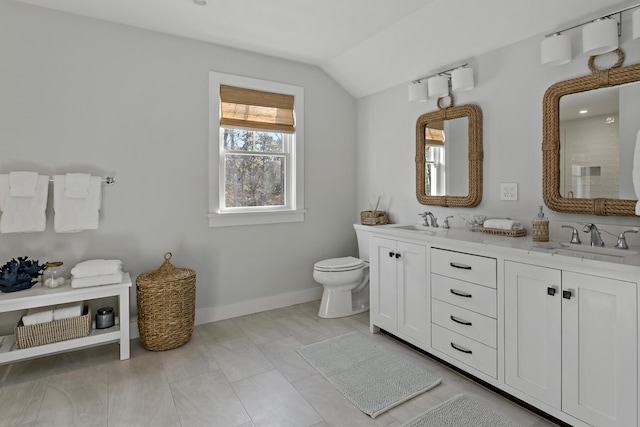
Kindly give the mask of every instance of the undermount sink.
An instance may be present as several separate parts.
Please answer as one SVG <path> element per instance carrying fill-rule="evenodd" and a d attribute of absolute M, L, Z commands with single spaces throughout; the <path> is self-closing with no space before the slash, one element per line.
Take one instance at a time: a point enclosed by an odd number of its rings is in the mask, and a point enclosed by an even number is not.
<path fill-rule="evenodd" d="M 406 230 L 411 231 L 429 233 L 445 232 L 448 230 L 441 227 L 436 228 L 434 227 L 426 226 L 418 224 L 413 224 L 409 225 L 392 225 L 391 228 L 402 230 Z"/>
<path fill-rule="evenodd" d="M 543 244 L 542 243 L 530 247 L 534 250 L 554 254 L 601 261 L 619 263 L 625 263 L 625 259 L 629 257 L 636 256 L 639 252 L 612 248 L 574 245 L 553 243 Z"/>

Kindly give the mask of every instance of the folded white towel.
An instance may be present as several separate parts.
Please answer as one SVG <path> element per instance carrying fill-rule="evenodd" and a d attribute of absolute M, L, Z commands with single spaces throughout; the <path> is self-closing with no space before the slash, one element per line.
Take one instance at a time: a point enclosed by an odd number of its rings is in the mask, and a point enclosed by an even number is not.
<path fill-rule="evenodd" d="M 38 172 L 17 171 L 9 173 L 10 187 L 9 195 L 12 197 L 31 197 L 35 196 L 38 177 Z"/>
<path fill-rule="evenodd" d="M 60 320 L 70 318 L 82 316 L 83 302 L 74 302 L 66 304 L 61 304 L 54 307 L 53 314 L 53 320 Z"/>
<path fill-rule="evenodd" d="M 24 326 L 45 323 L 53 321 L 53 311 L 52 307 L 39 307 L 37 308 L 32 308 L 27 311 L 27 314 L 22 317 L 22 321 Z"/>
<path fill-rule="evenodd" d="M 71 282 L 71 288 L 81 288 L 95 286 L 114 284 L 121 283 L 123 276 L 123 272 L 105 275 L 86 277 L 82 277 L 78 278 L 72 277 Z"/>
<path fill-rule="evenodd" d="M 32 232 L 44 231 L 46 224 L 46 217 L 45 215 L 49 185 L 49 177 L 41 175 L 37 176 L 35 195 L 31 197 L 13 197 L 10 193 L 10 174 L 0 175 L 0 210 L 2 213 L 0 220 L 0 232 L 5 233 Z"/>
<path fill-rule="evenodd" d="M 72 198 L 85 198 L 89 196 L 89 190 L 91 179 L 91 175 L 83 173 L 66 173 L 65 188 L 65 197 Z"/>
<path fill-rule="evenodd" d="M 523 230 L 523 223 L 520 221 L 511 220 L 507 219 L 489 219 L 484 222 L 483 227 L 485 228 L 489 228 L 507 230 Z"/>
<path fill-rule="evenodd" d="M 92 229 L 97 229 L 99 224 L 99 213 L 101 202 L 101 177 L 91 176 L 88 188 L 88 194 L 83 198 L 66 197 L 66 189 L 67 175 L 54 175 L 54 230 L 57 232 L 74 232 Z"/>
<path fill-rule="evenodd" d="M 632 180 L 636 195 L 638 199 L 638 203 L 636 204 L 635 213 L 636 215 L 640 215 L 640 129 L 637 134 L 634 151 L 632 173 Z"/>
<path fill-rule="evenodd" d="M 83 261 L 77 264 L 71 269 L 71 273 L 74 278 L 78 278 L 114 274 L 122 271 L 122 261 L 117 259 L 108 260 L 102 259 L 93 259 L 91 260 Z"/>

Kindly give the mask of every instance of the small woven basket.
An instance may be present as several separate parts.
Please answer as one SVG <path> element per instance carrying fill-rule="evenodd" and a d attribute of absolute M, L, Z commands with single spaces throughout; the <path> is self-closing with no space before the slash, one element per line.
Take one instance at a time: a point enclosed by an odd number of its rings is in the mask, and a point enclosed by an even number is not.
<path fill-rule="evenodd" d="M 182 346 L 190 340 L 193 333 L 195 316 L 196 274 L 194 270 L 174 267 L 170 262 L 171 253 L 166 253 L 164 262 L 159 269 L 139 275 L 136 280 L 136 289 L 139 333 L 141 342 L 144 348 L 151 351 L 161 351 L 173 349 Z"/>
<path fill-rule="evenodd" d="M 22 349 L 73 339 L 84 337 L 89 335 L 91 324 L 91 313 L 89 307 L 83 307 L 83 315 L 76 317 L 66 319 L 56 320 L 45 323 L 24 326 L 21 319 L 15 328 L 15 341 L 17 349 Z"/>
<path fill-rule="evenodd" d="M 361 224 L 366 225 L 383 225 L 388 224 L 388 219 L 387 212 L 383 211 L 362 211 L 360 214 L 361 220 Z"/>
<path fill-rule="evenodd" d="M 505 236 L 512 237 L 522 237 L 527 235 L 527 230 L 523 228 L 524 229 L 518 230 L 509 230 L 501 229 L 487 228 L 483 227 L 479 230 L 484 233 L 489 234 Z"/>

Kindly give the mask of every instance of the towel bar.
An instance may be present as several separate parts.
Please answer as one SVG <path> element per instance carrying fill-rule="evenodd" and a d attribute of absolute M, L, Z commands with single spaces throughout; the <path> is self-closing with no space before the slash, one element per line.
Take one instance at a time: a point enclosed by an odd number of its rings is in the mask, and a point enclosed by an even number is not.
<path fill-rule="evenodd" d="M 114 177 L 108 176 L 102 179 L 102 181 L 107 185 L 111 185 L 115 184 L 116 181 Z M 49 182 L 53 182 L 54 180 L 51 178 L 50 177 Z"/>

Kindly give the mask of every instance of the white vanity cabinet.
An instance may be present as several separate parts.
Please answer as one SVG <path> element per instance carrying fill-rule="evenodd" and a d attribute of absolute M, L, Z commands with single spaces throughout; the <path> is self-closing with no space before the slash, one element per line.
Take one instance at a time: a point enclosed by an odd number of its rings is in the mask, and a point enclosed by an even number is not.
<path fill-rule="evenodd" d="M 505 384 L 593 426 L 637 426 L 638 396 L 638 329 L 636 284 L 610 278 L 515 262 L 505 261 Z"/>
<path fill-rule="evenodd" d="M 381 328 L 415 344 L 428 342 L 426 279 L 426 246 L 406 241 L 373 236 L 371 240 L 370 275 L 370 320 L 372 327 Z"/>

